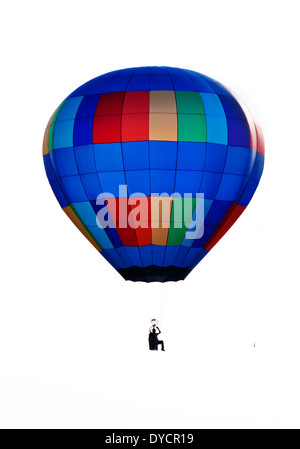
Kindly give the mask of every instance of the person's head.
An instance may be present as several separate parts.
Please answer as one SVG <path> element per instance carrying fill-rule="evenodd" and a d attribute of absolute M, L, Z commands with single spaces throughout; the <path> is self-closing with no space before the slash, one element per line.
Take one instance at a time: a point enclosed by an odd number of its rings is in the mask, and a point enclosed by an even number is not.
<path fill-rule="evenodd" d="M 157 320 L 156 319 L 152 319 L 151 321 L 151 325 L 154 327 L 158 326 L 157 325 Z"/>

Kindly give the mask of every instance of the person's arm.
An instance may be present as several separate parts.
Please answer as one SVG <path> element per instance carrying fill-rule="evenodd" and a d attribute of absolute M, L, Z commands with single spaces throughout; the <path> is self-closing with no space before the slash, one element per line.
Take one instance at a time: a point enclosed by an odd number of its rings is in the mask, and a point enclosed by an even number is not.
<path fill-rule="evenodd" d="M 157 335 L 161 334 L 161 332 L 159 328 L 157 326 L 157 332 L 158 330 Z"/>

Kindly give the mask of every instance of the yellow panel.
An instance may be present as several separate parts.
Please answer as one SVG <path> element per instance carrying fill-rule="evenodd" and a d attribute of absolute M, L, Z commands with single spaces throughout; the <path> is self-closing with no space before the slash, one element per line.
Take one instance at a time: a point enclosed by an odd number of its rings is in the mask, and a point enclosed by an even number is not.
<path fill-rule="evenodd" d="M 71 207 L 72 206 L 68 206 L 64 208 L 63 209 L 66 214 L 75 225 L 80 231 L 87 239 L 97 250 L 98 251 L 102 251 L 102 249 L 99 245 L 84 226 Z"/>
<path fill-rule="evenodd" d="M 177 141 L 178 135 L 177 114 L 170 114 L 150 113 L 149 120 L 149 140 L 164 141 Z"/>
<path fill-rule="evenodd" d="M 173 198 L 167 197 L 151 197 L 151 217 L 152 239 L 152 244 L 156 245 L 165 246 L 167 243 L 168 236 L 170 225 L 170 220 L 172 208 L 172 204 Z"/>
<path fill-rule="evenodd" d="M 57 108 L 52 115 L 48 123 L 44 134 L 43 143 L 43 156 L 46 156 L 44 155 L 49 154 L 49 139 L 50 127 L 53 119 L 55 115 L 58 108 Z"/>
<path fill-rule="evenodd" d="M 175 92 L 173 91 L 151 91 L 150 94 L 150 113 L 170 113 L 177 114 L 177 110 Z"/>

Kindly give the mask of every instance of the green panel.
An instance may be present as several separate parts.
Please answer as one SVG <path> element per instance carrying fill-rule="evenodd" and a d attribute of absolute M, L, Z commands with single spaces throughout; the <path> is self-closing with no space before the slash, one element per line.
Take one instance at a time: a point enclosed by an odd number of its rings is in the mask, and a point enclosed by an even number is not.
<path fill-rule="evenodd" d="M 66 101 L 65 99 L 61 104 L 56 111 L 51 123 L 49 135 L 49 154 L 53 149 L 53 142 L 54 130 L 57 119 L 60 112 L 62 108 Z"/>
<path fill-rule="evenodd" d="M 180 246 L 184 240 L 186 232 L 192 218 L 193 212 L 195 208 L 197 199 L 195 198 L 179 198 L 175 197 L 173 200 L 172 213 L 171 211 L 170 227 L 168 235 L 167 246 Z M 185 222 L 189 224 L 186 227 Z"/>
<path fill-rule="evenodd" d="M 178 141 L 187 142 L 206 142 L 207 137 L 206 117 L 202 115 L 184 114 L 178 114 Z"/>
<path fill-rule="evenodd" d="M 189 114 L 198 114 L 205 115 L 205 111 L 202 99 L 199 93 L 198 92 L 194 92 L 176 91 L 177 111 L 178 113 Z"/>

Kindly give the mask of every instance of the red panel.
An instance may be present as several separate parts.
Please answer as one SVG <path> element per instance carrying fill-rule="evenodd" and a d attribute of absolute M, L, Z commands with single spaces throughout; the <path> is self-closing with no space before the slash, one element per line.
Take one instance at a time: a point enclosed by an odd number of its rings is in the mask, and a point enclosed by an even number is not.
<path fill-rule="evenodd" d="M 139 246 L 137 242 L 136 231 L 133 229 L 129 227 L 122 229 L 117 228 L 118 233 L 121 240 L 124 246 L 132 247 L 136 247 Z"/>
<path fill-rule="evenodd" d="M 151 216 L 151 199 L 145 197 L 141 198 L 129 198 L 130 210 L 134 212 L 131 214 L 132 220 L 132 226 L 134 226 L 139 246 L 144 246 L 152 244 L 152 239 Z M 136 213 L 133 211 L 136 210 Z"/>
<path fill-rule="evenodd" d="M 149 114 L 129 114 L 122 116 L 122 142 L 144 141 L 149 140 Z"/>
<path fill-rule="evenodd" d="M 152 242 L 151 215 L 151 202 L 149 198 L 142 197 L 144 198 L 127 198 L 107 199 L 106 201 L 109 212 L 118 232 L 120 238 L 124 246 L 129 246 L 133 247 L 150 245 Z M 129 214 L 136 209 L 136 214 Z M 142 223 L 146 227 L 141 227 Z M 115 200 L 116 204 L 112 204 Z"/>
<path fill-rule="evenodd" d="M 227 232 L 237 220 L 246 208 L 247 207 L 233 203 L 227 212 L 225 216 L 216 230 L 204 246 L 204 249 L 210 251 Z"/>
<path fill-rule="evenodd" d="M 96 109 L 95 116 L 119 115 L 122 113 L 122 109 L 123 105 L 124 97 L 125 92 L 117 92 L 113 93 L 110 93 L 102 94 L 100 98 Z"/>
<path fill-rule="evenodd" d="M 140 91 L 136 92 L 132 91 L 134 92 L 126 92 L 124 102 L 123 110 L 123 114 L 140 113 L 144 113 L 149 114 L 150 91 Z"/>
<path fill-rule="evenodd" d="M 112 143 L 121 141 L 121 115 L 117 116 L 100 116 L 94 118 L 93 129 L 93 143 Z"/>
<path fill-rule="evenodd" d="M 116 217 L 113 218 L 114 223 L 115 223 L 118 234 L 124 246 L 137 247 L 138 245 L 135 228 L 134 230 L 128 223 L 128 218 L 130 211 L 130 207 L 128 203 L 128 198 L 115 198 L 116 204 Z M 111 215 L 114 215 L 114 208 L 112 208 L 112 198 L 107 201 L 108 205 L 108 209 Z"/>
<path fill-rule="evenodd" d="M 262 130 L 260 126 L 256 124 L 257 140 L 258 144 L 257 145 L 257 152 L 260 153 L 264 155 L 265 153 L 265 147 L 264 138 Z"/>

